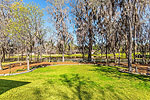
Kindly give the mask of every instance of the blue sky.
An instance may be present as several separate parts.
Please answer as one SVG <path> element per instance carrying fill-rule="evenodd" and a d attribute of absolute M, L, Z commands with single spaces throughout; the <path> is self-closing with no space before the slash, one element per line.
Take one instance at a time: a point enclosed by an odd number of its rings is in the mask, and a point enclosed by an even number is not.
<path fill-rule="evenodd" d="M 45 9 L 47 7 L 47 3 L 46 0 L 23 0 L 23 2 L 28 3 L 32 3 L 32 2 L 37 4 L 37 6 L 38 4 L 41 9 L 44 9 L 44 17 L 43 18 L 45 21 L 45 26 L 49 26 L 51 24 L 47 21 L 48 19 L 48 15 L 46 10 Z"/>
<path fill-rule="evenodd" d="M 28 3 L 33 2 L 40 5 L 41 8 L 45 8 L 47 5 L 46 0 L 23 0 L 23 2 Z"/>
<path fill-rule="evenodd" d="M 32 2 L 37 4 L 37 6 L 38 4 L 41 9 L 44 9 L 44 14 L 43 18 L 45 21 L 44 27 L 45 25 L 45 27 L 49 27 L 51 31 L 47 33 L 47 36 L 46 36 L 48 40 L 49 36 L 51 36 L 51 32 L 55 31 L 55 27 L 54 26 L 48 19 L 49 19 L 49 15 L 46 10 L 45 8 L 47 7 L 47 3 L 46 0 L 23 0 L 24 3 L 32 3 Z M 74 30 L 72 26 L 71 27 L 69 23 L 68 26 L 69 30 L 67 30 L 71 33 L 73 33 Z M 69 6 L 70 10 L 71 8 L 69 5 L 69 4 L 66 5 Z M 71 18 L 70 14 L 69 13 L 69 18 Z M 75 40 L 75 36 L 73 36 L 74 38 Z"/>
<path fill-rule="evenodd" d="M 45 37 L 46 39 L 50 39 L 49 38 L 52 34 L 51 35 L 52 31 L 55 31 L 51 29 L 55 29 L 48 19 L 49 19 L 49 16 L 45 8 L 47 7 L 47 3 L 46 0 L 23 0 L 23 2 L 29 4 L 30 3 L 34 3 L 40 7 L 41 9 L 45 9 L 44 10 L 43 14 L 44 13 L 43 19 L 45 23 L 44 22 L 44 26 L 45 28 L 49 27 L 51 31 L 48 32 Z"/>

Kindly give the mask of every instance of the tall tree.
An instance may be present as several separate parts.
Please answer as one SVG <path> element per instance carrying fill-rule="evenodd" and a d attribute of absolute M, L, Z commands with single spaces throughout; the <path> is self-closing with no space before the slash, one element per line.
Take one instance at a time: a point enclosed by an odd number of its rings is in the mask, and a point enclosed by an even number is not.
<path fill-rule="evenodd" d="M 35 44 L 36 37 L 38 36 L 39 32 L 40 32 L 38 27 L 39 27 L 43 26 L 39 23 L 41 23 L 41 19 L 43 15 L 43 12 L 42 11 L 38 6 L 34 5 L 24 4 L 21 2 L 16 2 L 12 4 L 11 9 L 11 17 L 12 15 L 10 22 L 9 20 L 10 24 L 8 26 L 9 29 L 11 29 L 12 34 L 14 38 L 16 38 L 18 42 L 22 44 L 26 47 L 27 61 L 27 68 L 29 71 L 29 56 L 32 52 L 33 48 Z M 36 26 L 39 25 L 41 26 Z"/>
<path fill-rule="evenodd" d="M 61 49 L 62 55 L 62 60 L 64 63 L 64 55 L 66 50 L 65 49 L 67 45 L 69 42 L 70 41 L 72 40 L 72 36 L 71 35 L 68 31 L 67 22 L 68 24 L 68 7 L 66 5 L 68 0 L 47 0 L 47 1 L 49 5 L 47 12 L 48 10 L 48 12 L 51 16 L 53 20 L 52 20 L 54 23 L 56 29 L 56 33 L 58 37 L 58 41 L 59 43 L 57 44 L 60 44 L 60 48 L 58 49 Z"/>

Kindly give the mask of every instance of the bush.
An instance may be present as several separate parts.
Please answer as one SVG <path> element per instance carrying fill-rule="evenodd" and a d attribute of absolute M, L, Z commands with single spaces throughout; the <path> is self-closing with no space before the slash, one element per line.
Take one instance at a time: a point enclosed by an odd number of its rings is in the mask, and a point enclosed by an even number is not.
<path fill-rule="evenodd" d="M 17 69 L 16 72 L 23 71 L 25 71 L 25 69 Z"/>

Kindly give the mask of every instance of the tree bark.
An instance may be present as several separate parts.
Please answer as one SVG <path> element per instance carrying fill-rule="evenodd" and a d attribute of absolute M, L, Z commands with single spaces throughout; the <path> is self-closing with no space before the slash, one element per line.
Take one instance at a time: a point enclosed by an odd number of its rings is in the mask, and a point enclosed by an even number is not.
<path fill-rule="evenodd" d="M 23 50 L 21 53 L 21 58 L 23 62 Z"/>
<path fill-rule="evenodd" d="M 119 59 L 118 63 L 120 66 L 120 40 L 119 43 L 119 58 L 118 61 Z"/>
<path fill-rule="evenodd" d="M 116 54 L 115 49 L 113 53 L 114 57 L 114 63 L 116 63 L 116 56 L 115 52 Z"/>
<path fill-rule="evenodd" d="M 136 46 L 136 26 L 135 24 L 134 33 L 134 63 L 136 63 L 136 51 L 137 53 Z"/>
<path fill-rule="evenodd" d="M 62 58 L 62 62 L 64 62 L 64 53 L 63 51 Z"/>
<path fill-rule="evenodd" d="M 62 53 L 62 62 L 66 61 L 65 60 L 64 55 L 64 50 L 65 52 L 64 48 L 65 50 L 64 45 L 63 43 L 63 47 L 62 50 L 63 48 Z"/>
<path fill-rule="evenodd" d="M 82 56 L 83 62 L 85 59 L 85 52 L 84 45 L 82 45 Z"/>
<path fill-rule="evenodd" d="M 18 63 L 20 61 L 19 54 L 19 49 L 17 53 L 18 57 Z"/>
<path fill-rule="evenodd" d="M 106 55 L 106 66 L 108 63 L 108 54 L 107 56 L 108 52 L 108 45 L 107 41 L 108 43 L 107 36 L 107 32 L 106 34 L 106 53 L 105 51 Z"/>
<path fill-rule="evenodd" d="M 129 72 L 132 72 L 132 23 L 131 23 L 131 19 L 129 20 L 129 29 L 130 31 L 129 31 L 129 35 L 128 35 L 128 45 L 130 46 L 128 47 L 128 68 L 129 68 Z M 130 17 L 131 18 L 131 17 Z"/>
<path fill-rule="evenodd" d="M 29 71 L 30 70 L 30 66 L 29 55 L 29 51 L 27 54 L 27 59 L 26 57 L 27 61 L 27 70 Z"/>
<path fill-rule="evenodd" d="M 2 59 L 0 54 L 0 70 L 4 70 L 2 68 Z"/>
<path fill-rule="evenodd" d="M 92 34 L 90 29 L 89 32 L 89 45 L 88 43 L 89 47 L 88 50 L 89 48 L 88 55 L 88 61 L 92 61 L 92 43 L 93 45 L 92 41 L 93 43 L 92 38 Z"/>
<path fill-rule="evenodd" d="M 42 59 L 42 51 L 40 49 L 40 62 L 44 61 Z"/>
<path fill-rule="evenodd" d="M 5 52 L 6 52 L 4 47 L 2 47 L 2 62 L 5 62 Z"/>

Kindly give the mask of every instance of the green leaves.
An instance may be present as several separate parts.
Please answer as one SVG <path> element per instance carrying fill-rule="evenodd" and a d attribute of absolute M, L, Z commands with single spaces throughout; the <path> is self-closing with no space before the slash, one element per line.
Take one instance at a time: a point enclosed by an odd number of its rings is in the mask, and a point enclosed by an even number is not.
<path fill-rule="evenodd" d="M 15 41 L 19 41 L 17 42 L 24 44 L 22 45 L 31 46 L 32 44 L 33 38 L 35 38 L 37 36 L 38 32 L 37 33 L 38 29 L 35 27 L 39 27 L 38 28 L 42 26 L 42 21 L 43 14 L 43 10 L 42 10 L 36 5 L 32 3 L 30 4 L 25 4 L 21 1 L 17 1 L 19 2 L 14 2 L 10 7 L 10 12 L 11 18 L 10 16 L 9 22 L 7 28 L 7 32 L 9 33 L 10 31 L 12 35 L 11 36 L 17 40 Z M 41 26 L 38 26 L 38 24 L 41 25 Z"/>

